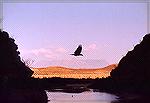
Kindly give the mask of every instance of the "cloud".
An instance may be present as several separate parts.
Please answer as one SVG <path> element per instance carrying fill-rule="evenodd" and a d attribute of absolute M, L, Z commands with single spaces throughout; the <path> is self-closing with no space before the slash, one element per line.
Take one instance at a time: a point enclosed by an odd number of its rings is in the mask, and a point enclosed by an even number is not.
<path fill-rule="evenodd" d="M 65 48 L 61 47 L 57 47 L 59 48 L 41 48 L 29 50 L 23 49 L 25 50 L 21 50 L 21 54 L 26 55 L 30 55 L 35 56 L 39 58 L 42 58 L 40 57 L 47 59 L 45 58 L 50 59 L 54 59 L 61 56 L 63 54 L 67 52 Z"/>
<path fill-rule="evenodd" d="M 36 55 L 43 54 L 47 54 L 51 53 L 51 51 L 44 48 L 38 48 L 40 49 L 35 49 L 31 50 L 31 54 L 32 53 Z"/>
<path fill-rule="evenodd" d="M 63 48 L 56 48 L 56 50 L 55 51 L 60 53 L 64 53 L 68 51 L 67 50 Z"/>
<path fill-rule="evenodd" d="M 90 44 L 86 49 L 85 47 L 85 51 L 88 51 L 95 50 L 97 46 L 95 45 L 97 44 L 92 43 L 94 44 Z"/>

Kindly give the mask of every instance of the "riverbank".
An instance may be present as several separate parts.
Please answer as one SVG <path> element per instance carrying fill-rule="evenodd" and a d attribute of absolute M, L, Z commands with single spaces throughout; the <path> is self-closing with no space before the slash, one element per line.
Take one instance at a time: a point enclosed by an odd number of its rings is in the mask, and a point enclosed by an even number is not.
<path fill-rule="evenodd" d="M 47 103 L 48 98 L 47 97 L 46 92 L 42 90 L 26 89 L 3 89 L 2 91 L 1 89 L 0 96 L 0 103 Z"/>
<path fill-rule="evenodd" d="M 119 94 L 114 94 L 120 98 L 117 98 L 118 100 L 112 103 L 149 103 L 150 96 L 148 95 L 150 94 L 142 94 L 128 93 L 117 93 Z"/>

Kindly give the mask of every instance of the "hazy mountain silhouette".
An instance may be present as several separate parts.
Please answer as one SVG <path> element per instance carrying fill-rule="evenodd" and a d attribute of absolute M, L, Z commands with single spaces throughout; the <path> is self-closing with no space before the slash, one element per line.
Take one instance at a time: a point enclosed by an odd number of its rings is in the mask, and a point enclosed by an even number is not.
<path fill-rule="evenodd" d="M 70 68 L 102 68 L 110 64 L 105 60 L 101 59 L 102 60 L 98 59 L 100 60 L 92 59 L 86 59 L 74 58 L 72 59 L 58 60 L 51 60 L 39 61 L 35 61 L 34 65 L 32 66 L 35 67 L 41 68 L 43 67 L 56 66 L 60 66 Z"/>

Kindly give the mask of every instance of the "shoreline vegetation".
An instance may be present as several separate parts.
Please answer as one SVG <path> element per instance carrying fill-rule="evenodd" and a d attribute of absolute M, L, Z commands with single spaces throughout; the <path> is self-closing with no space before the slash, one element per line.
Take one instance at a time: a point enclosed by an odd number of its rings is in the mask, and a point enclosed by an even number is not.
<path fill-rule="evenodd" d="M 81 92 L 86 91 L 90 89 L 95 89 L 101 92 L 106 92 L 115 94 L 119 96 L 121 100 L 113 102 L 114 103 L 142 103 L 145 99 L 144 103 L 148 103 L 147 101 L 150 96 L 149 97 L 150 89 L 150 69 L 149 65 L 150 61 L 150 34 L 145 35 L 142 40 L 141 43 L 136 45 L 133 50 L 128 52 L 120 61 L 117 67 L 110 72 L 110 76 L 109 76 L 105 78 L 98 78 L 94 79 L 88 78 L 77 79 L 73 78 L 61 78 L 57 77 L 49 78 L 35 78 L 31 77 L 34 73 L 34 71 L 25 65 L 21 60 L 19 55 L 19 51 L 17 51 L 18 48 L 16 44 L 14 39 L 10 37 L 8 33 L 0 30 L 0 70 L 0 102 L 5 103 L 47 103 L 47 96 L 45 90 L 56 90 L 63 89 L 65 93 L 66 92 Z"/>

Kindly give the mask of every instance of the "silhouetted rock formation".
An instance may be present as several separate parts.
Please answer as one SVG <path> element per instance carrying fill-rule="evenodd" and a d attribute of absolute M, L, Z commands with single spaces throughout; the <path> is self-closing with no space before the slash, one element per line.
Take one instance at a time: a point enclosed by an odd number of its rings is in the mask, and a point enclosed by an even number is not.
<path fill-rule="evenodd" d="M 33 73 L 33 71 L 24 64 L 21 60 L 19 55 L 19 51 L 17 51 L 18 47 L 17 46 L 14 42 L 15 40 L 12 38 L 10 38 L 7 32 L 3 31 L 0 30 L 0 103 L 47 103 L 47 97 L 46 92 L 42 89 L 37 89 L 35 86 L 34 88 L 31 82 L 29 82 L 33 79 L 31 77 Z"/>
<path fill-rule="evenodd" d="M 0 29 L 0 75 L 1 77 L 12 78 L 26 78 L 31 77 L 31 76 L 33 73 L 33 71 L 29 68 L 20 60 L 19 51 L 17 51 L 18 47 L 17 46 L 14 42 L 15 40 L 12 38 L 10 38 L 8 33 L 4 31 L 1 31 Z"/>
<path fill-rule="evenodd" d="M 111 75 L 112 79 L 117 81 L 118 82 L 123 82 L 132 86 L 132 83 L 134 87 L 140 86 L 138 87 L 145 85 L 145 86 L 150 83 L 150 34 L 146 34 L 140 44 L 136 45 L 133 50 L 128 52 L 120 61 L 118 65 L 118 67 L 115 67 L 117 68 L 111 71 Z"/>

